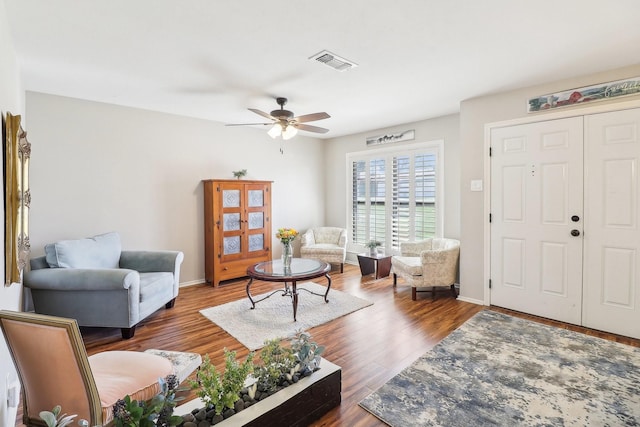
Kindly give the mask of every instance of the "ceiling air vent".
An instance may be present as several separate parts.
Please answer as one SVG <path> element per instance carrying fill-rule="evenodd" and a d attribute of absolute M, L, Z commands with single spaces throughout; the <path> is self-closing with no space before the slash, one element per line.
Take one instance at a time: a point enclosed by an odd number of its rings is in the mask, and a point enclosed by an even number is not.
<path fill-rule="evenodd" d="M 325 50 L 309 58 L 324 64 L 336 70 L 340 71 L 344 71 L 353 68 L 358 66 L 353 62 L 340 57 L 330 52 Z"/>

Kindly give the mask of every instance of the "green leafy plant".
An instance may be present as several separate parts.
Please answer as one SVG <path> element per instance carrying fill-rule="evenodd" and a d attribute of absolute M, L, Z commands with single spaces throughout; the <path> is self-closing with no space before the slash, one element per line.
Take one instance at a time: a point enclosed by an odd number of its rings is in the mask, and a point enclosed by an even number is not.
<path fill-rule="evenodd" d="M 302 331 L 298 331 L 291 341 L 291 348 L 300 365 L 300 370 L 303 371 L 308 370 L 313 371 L 318 367 L 321 354 L 325 351 L 325 346 L 322 346 L 311 340 L 311 336 L 309 333 Z"/>
<path fill-rule="evenodd" d="M 61 406 L 57 405 L 50 411 L 41 411 L 39 414 L 40 418 L 45 422 L 48 427 L 65 427 L 71 424 L 73 420 L 77 415 L 60 414 L 61 410 Z"/>
<path fill-rule="evenodd" d="M 381 241 L 371 240 L 364 245 L 370 249 L 374 249 L 382 245 Z"/>
<path fill-rule="evenodd" d="M 282 377 L 291 371 L 296 366 L 296 359 L 291 348 L 282 346 L 279 339 L 274 339 L 265 341 L 265 345 L 260 353 L 261 365 L 255 368 L 255 375 L 259 383 L 265 391 L 272 392 L 276 390 L 281 381 Z"/>
<path fill-rule="evenodd" d="M 158 394 L 148 401 L 142 401 L 132 400 L 129 395 L 117 401 L 113 408 L 114 416 L 114 426 L 119 427 L 171 427 L 176 426 L 182 423 L 182 417 L 172 415 L 175 407 L 179 399 L 175 397 L 175 391 L 177 390 L 178 382 L 176 375 L 170 375 L 163 379 L 159 380 L 161 390 Z"/>
<path fill-rule="evenodd" d="M 254 353 L 249 353 L 244 362 L 240 363 L 236 360 L 236 351 L 228 351 L 225 347 L 224 351 L 225 359 L 225 370 L 222 375 L 217 371 L 215 365 L 212 364 L 208 355 L 204 356 L 202 364 L 196 376 L 196 380 L 191 382 L 192 389 L 198 389 L 196 393 L 204 402 L 213 406 L 216 414 L 221 414 L 225 408 L 233 408 L 235 403 L 240 397 L 240 393 L 248 376 L 254 369 L 253 361 Z"/>
<path fill-rule="evenodd" d="M 243 170 L 233 171 L 234 178 L 235 176 L 238 180 L 239 179 L 247 174 L 247 170 L 245 169 L 241 169 Z"/>

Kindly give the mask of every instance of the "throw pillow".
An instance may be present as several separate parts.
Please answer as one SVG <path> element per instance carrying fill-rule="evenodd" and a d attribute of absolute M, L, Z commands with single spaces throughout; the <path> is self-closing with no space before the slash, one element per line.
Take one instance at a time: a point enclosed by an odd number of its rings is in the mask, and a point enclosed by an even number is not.
<path fill-rule="evenodd" d="M 112 232 L 88 238 L 75 240 L 66 240 L 46 245 L 45 252 L 47 262 L 51 268 L 118 268 L 121 251 L 121 244 L 119 235 L 115 232 Z"/>

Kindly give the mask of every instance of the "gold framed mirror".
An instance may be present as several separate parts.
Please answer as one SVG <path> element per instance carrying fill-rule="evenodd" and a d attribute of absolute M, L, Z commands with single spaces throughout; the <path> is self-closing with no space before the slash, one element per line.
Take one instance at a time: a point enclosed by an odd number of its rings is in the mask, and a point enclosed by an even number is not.
<path fill-rule="evenodd" d="M 16 116 L 6 113 L 6 117 L 2 117 L 5 130 L 3 133 L 4 183 L 5 221 L 4 231 L 5 235 L 5 286 L 21 282 L 22 273 L 28 261 L 30 251 L 29 232 L 29 211 L 31 198 L 29 184 L 29 166 L 31 151 L 31 145 L 28 141 L 26 132 L 21 127 L 21 116 Z"/>

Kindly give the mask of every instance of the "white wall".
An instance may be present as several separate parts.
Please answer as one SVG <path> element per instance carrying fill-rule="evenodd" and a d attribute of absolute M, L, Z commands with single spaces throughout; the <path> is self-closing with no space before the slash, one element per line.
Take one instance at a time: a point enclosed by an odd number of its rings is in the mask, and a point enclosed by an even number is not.
<path fill-rule="evenodd" d="M 4 118 L 6 111 L 15 115 L 23 115 L 24 98 L 19 75 L 19 70 L 16 56 L 9 30 L 9 26 L 4 1 L 0 1 L 0 56 L 1 60 L 0 71 L 0 113 Z M 18 379 L 9 353 L 3 338 L 0 338 L 0 426 L 13 426 L 15 422 L 17 408 L 7 408 L 7 383 L 13 383 Z M 14 310 L 18 311 L 21 306 L 21 284 L 16 283 L 7 288 L 0 282 L 0 309 Z M 1 258 L 4 264 L 4 245 L 0 245 Z M 1 208 L 4 214 L 4 204 Z"/>
<path fill-rule="evenodd" d="M 347 221 L 347 187 L 345 166 L 347 153 L 379 149 L 380 148 L 405 147 L 413 143 L 444 140 L 444 158 L 445 162 L 444 193 L 444 237 L 458 238 L 460 234 L 460 205 L 459 201 L 460 189 L 460 163 L 459 117 L 457 114 L 416 122 L 410 123 L 329 140 L 325 153 L 326 176 L 325 176 L 326 194 L 325 214 L 327 225 L 346 227 Z M 396 133 L 415 128 L 415 137 L 413 141 L 366 147 L 366 137 Z"/>
<path fill-rule="evenodd" d="M 460 267 L 461 285 L 461 297 L 469 300 L 482 301 L 484 292 L 483 263 L 485 244 L 483 231 L 487 220 L 487 209 L 484 205 L 484 194 L 480 192 L 470 192 L 469 187 L 470 180 L 483 179 L 485 172 L 486 153 L 484 151 L 484 138 L 485 124 L 532 116 L 526 112 L 528 99 L 545 94 L 631 77 L 640 76 L 640 65 L 638 65 L 587 76 L 466 100 L 461 103 L 460 120 L 461 158 L 461 258 Z M 632 97 L 624 97 L 605 102 L 613 103 L 628 100 Z M 595 105 L 586 103 L 579 106 L 570 108 L 579 109 Z M 535 113 L 543 121 L 546 113 Z"/>
<path fill-rule="evenodd" d="M 204 278 L 203 198 L 201 179 L 233 178 L 232 170 L 247 169 L 246 179 L 274 180 L 272 195 L 272 228 L 291 227 L 302 229 L 324 222 L 324 171 L 322 165 L 323 142 L 317 139 L 300 136 L 284 143 L 284 155 L 279 153 L 280 141 L 271 139 L 263 129 L 224 126 L 220 123 L 27 91 L 26 103 L 29 120 L 29 139 L 32 145 L 30 182 L 32 197 L 30 220 L 32 256 L 42 255 L 44 244 L 62 239 L 81 238 L 113 230 L 119 232 L 125 249 L 162 249 L 181 250 L 186 254 L 181 273 L 181 283 L 201 283 Z M 274 256 L 280 256 L 280 245 L 274 244 Z"/>

